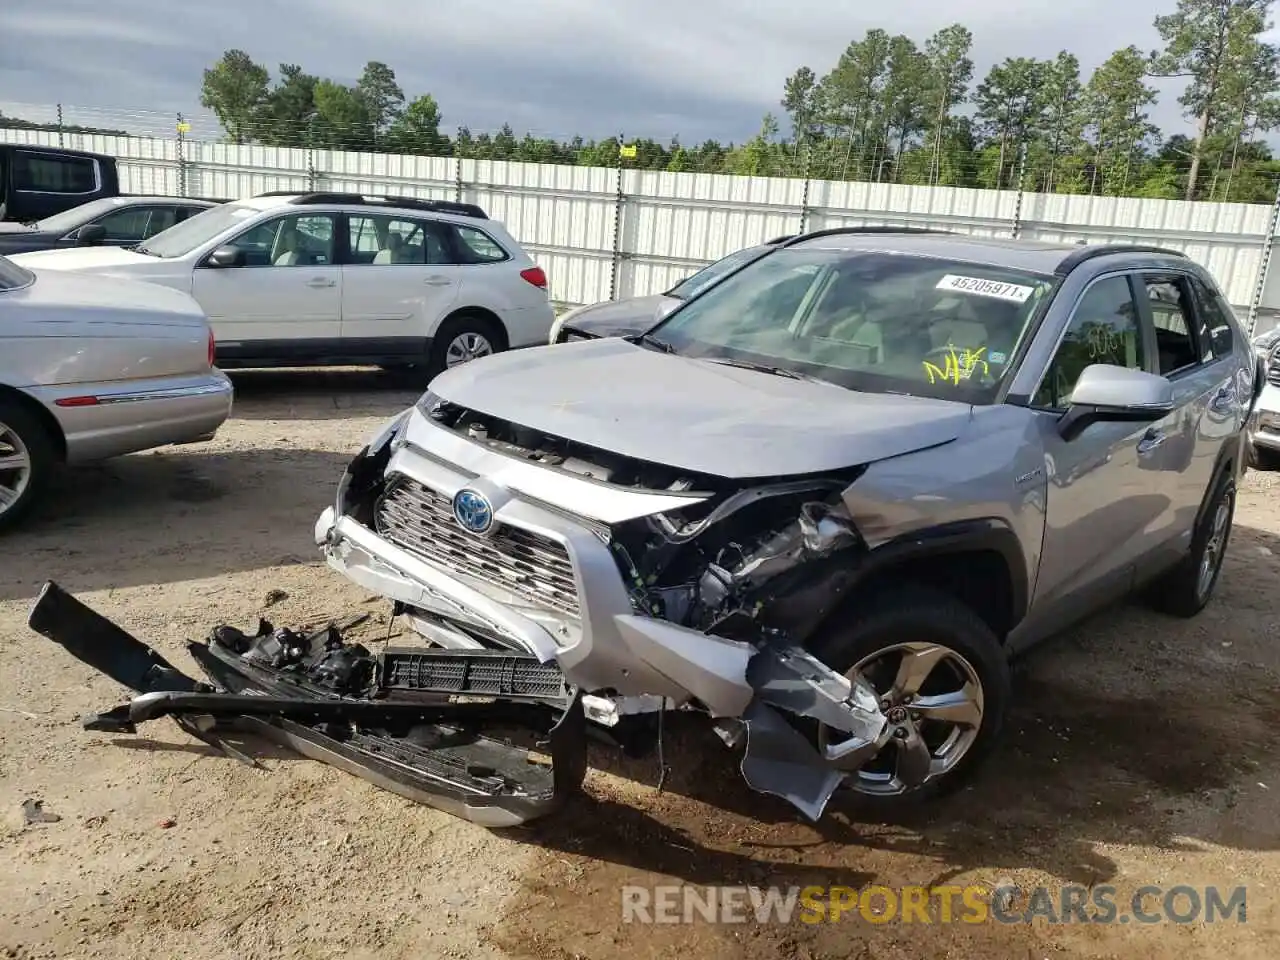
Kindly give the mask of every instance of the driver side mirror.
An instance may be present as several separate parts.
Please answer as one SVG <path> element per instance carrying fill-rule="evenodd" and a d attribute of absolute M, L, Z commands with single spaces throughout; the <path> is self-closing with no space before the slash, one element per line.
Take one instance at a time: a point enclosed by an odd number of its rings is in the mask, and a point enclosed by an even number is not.
<path fill-rule="evenodd" d="M 242 251 L 230 245 L 217 248 L 207 259 L 206 266 L 218 269 L 243 266 L 244 259 Z"/>
<path fill-rule="evenodd" d="M 107 239 L 106 227 L 101 224 L 92 223 L 82 226 L 77 232 L 75 238 L 76 246 L 90 246 L 99 245 Z"/>
<path fill-rule="evenodd" d="M 1092 364 L 1083 370 L 1072 392 L 1070 405 L 1059 421 L 1058 430 L 1064 440 L 1071 441 L 1094 423 L 1109 422 L 1150 423 L 1167 415 L 1174 410 L 1173 386 L 1167 378 L 1140 370 L 1107 364 Z"/>

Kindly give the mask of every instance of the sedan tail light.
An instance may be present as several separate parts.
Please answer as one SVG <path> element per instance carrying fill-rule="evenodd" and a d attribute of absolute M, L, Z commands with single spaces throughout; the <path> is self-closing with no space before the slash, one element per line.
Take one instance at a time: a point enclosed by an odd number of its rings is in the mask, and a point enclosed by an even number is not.
<path fill-rule="evenodd" d="M 208 332 L 207 351 L 208 366 L 211 368 L 215 366 L 216 354 L 216 338 L 211 327 Z"/>
<path fill-rule="evenodd" d="M 535 266 L 521 271 L 520 275 L 522 279 L 539 288 L 545 290 L 547 289 L 547 279 L 545 274 L 541 267 Z"/>

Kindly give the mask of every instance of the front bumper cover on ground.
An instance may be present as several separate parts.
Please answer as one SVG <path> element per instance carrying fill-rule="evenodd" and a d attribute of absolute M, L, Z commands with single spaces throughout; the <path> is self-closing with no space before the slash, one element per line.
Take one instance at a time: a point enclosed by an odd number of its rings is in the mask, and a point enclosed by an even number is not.
<path fill-rule="evenodd" d="M 240 759 L 249 759 L 227 740 L 230 734 L 254 734 L 353 774 L 407 798 L 493 828 L 517 825 L 555 812 L 581 785 L 586 771 L 586 724 L 580 692 L 566 684 L 555 667 L 518 654 L 390 648 L 376 657 L 357 644 L 347 643 L 336 625 L 308 634 L 274 629 L 264 621 L 252 637 L 228 626 L 216 629 L 207 642 L 190 642 L 187 650 L 210 680 L 198 681 L 181 672 L 153 650 L 51 582 L 44 585 L 29 617 L 29 626 L 86 663 L 139 694 L 127 704 L 85 720 L 86 729 L 134 734 L 139 724 L 168 715 L 192 735 Z M 481 734 L 482 729 L 518 736 L 531 733 L 548 763 L 511 741 Z"/>

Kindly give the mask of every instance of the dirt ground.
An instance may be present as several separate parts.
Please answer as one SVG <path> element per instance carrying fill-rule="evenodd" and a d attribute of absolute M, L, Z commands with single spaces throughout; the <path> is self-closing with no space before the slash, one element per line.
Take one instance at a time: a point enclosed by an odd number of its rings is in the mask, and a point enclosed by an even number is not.
<path fill-rule="evenodd" d="M 952 800 L 878 823 L 838 812 L 816 827 L 740 785 L 730 756 L 698 725 L 676 724 L 667 745 L 672 774 L 659 795 L 656 759 L 625 761 L 601 747 L 584 796 L 559 817 L 518 830 L 494 833 L 419 807 L 314 762 L 270 754 L 260 770 L 226 759 L 164 721 L 136 740 L 84 733 L 76 718 L 121 701 L 118 688 L 25 629 L 25 611 L 43 579 L 55 579 L 184 665 L 181 643 L 224 621 L 251 626 L 261 613 L 290 626 L 366 610 L 383 617 L 384 607 L 319 564 L 310 534 L 347 461 L 379 422 L 414 399 L 371 373 L 240 374 L 236 414 L 214 443 L 152 453 L 67 473 L 35 522 L 0 547 L 0 957 L 34 958 L 621 958 L 880 958 L 1259 958 L 1280 956 L 1280 741 L 1279 475 L 1251 473 L 1242 492 L 1230 555 L 1217 598 L 1197 620 L 1178 623 L 1131 605 L 1107 613 L 1032 655 L 1017 671 L 1017 699 L 1006 742 L 977 782 Z M 707 924 L 650 926 L 622 923 L 619 890 L 629 884 L 991 885 L 1012 881 L 1023 891 L 1044 884 L 1115 885 L 1121 904 L 1141 884 L 1247 887 L 1247 922 L 1137 925 L 873 924 L 853 915 L 833 924 Z M 22 803 L 38 799 L 59 821 L 24 825 Z"/>

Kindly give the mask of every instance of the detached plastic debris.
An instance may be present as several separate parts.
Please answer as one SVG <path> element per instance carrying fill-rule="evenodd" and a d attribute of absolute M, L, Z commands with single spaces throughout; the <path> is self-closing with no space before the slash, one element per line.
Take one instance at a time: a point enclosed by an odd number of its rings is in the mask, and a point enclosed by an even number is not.
<path fill-rule="evenodd" d="M 25 825 L 60 822 L 63 818 L 59 815 L 45 810 L 42 800 L 27 799 L 21 804 Z"/>
<path fill-rule="evenodd" d="M 388 648 L 376 657 L 360 644 L 346 642 L 342 632 L 368 616 L 308 633 L 274 627 L 263 619 L 252 636 L 230 625 L 215 628 L 207 641 L 188 643 L 187 650 L 209 680 L 202 682 L 184 674 L 155 651 L 51 582 L 45 584 L 27 620 L 30 628 L 137 694 L 128 703 L 83 720 L 86 730 L 135 735 L 138 725 L 169 715 L 185 731 L 242 762 L 246 757 L 230 741 L 249 733 L 364 778 L 382 788 L 489 827 L 510 827 L 551 813 L 580 788 L 586 772 L 586 722 L 580 691 L 567 684 L 558 668 L 529 656 L 494 651 Z M 540 758 L 510 741 L 513 730 L 532 733 Z M 483 735 L 481 730 L 500 728 L 503 740 Z"/>

